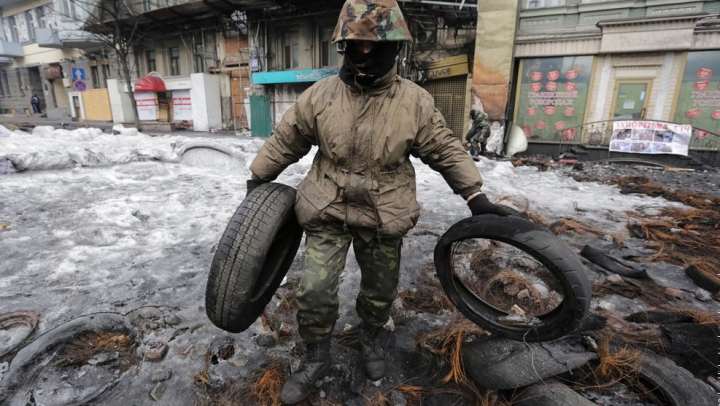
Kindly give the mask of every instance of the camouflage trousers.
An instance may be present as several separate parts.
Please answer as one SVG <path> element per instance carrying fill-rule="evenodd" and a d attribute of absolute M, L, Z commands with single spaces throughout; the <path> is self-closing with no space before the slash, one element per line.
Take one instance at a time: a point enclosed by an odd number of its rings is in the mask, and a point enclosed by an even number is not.
<path fill-rule="evenodd" d="M 383 326 L 389 318 L 392 303 L 397 295 L 402 238 L 374 238 L 368 242 L 352 231 L 343 230 L 342 227 L 330 227 L 322 232 L 310 231 L 306 233 L 304 270 L 297 295 L 298 310 L 297 315 L 300 336 L 307 343 L 320 342 L 330 337 L 339 316 L 339 300 L 338 296 L 339 278 L 345 267 L 347 254 L 351 243 L 361 271 L 361 281 L 360 290 L 356 300 L 356 311 L 363 321 L 374 326 Z"/>

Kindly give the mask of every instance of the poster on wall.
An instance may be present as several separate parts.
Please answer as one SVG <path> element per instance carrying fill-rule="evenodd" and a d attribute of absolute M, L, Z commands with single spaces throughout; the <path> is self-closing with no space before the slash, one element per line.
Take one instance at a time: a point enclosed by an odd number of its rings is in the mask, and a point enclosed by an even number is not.
<path fill-rule="evenodd" d="M 175 121 L 186 120 L 192 120 L 192 105 L 190 93 L 190 90 L 175 90 L 172 92 L 173 114 L 173 118 Z"/>
<path fill-rule="evenodd" d="M 691 147 L 698 147 L 715 146 L 708 132 L 720 134 L 720 51 L 689 52 L 681 82 L 673 121 L 682 124 L 690 124 L 694 127 Z"/>
<path fill-rule="evenodd" d="M 518 79 L 518 93 L 515 123 L 522 128 L 531 141 L 579 142 L 577 130 L 584 120 L 592 72 L 593 56 L 571 56 L 568 57 L 523 59 Z"/>
<path fill-rule="evenodd" d="M 472 88 L 471 92 L 473 109 L 483 109 L 491 120 L 505 120 L 508 99 L 508 92 L 513 64 L 513 50 L 515 41 L 518 9 L 518 0 L 484 0 L 478 3 L 477 24 L 473 65 Z"/>
<path fill-rule="evenodd" d="M 649 154 L 674 154 L 687 156 L 692 135 L 692 125 L 649 121 L 614 121 L 612 134 L 609 147 L 609 151 Z"/>
<path fill-rule="evenodd" d="M 133 93 L 135 99 L 137 104 L 138 116 L 139 121 L 153 121 L 157 120 L 157 107 L 158 103 L 156 93 L 150 92 L 141 92 L 139 93 Z"/>

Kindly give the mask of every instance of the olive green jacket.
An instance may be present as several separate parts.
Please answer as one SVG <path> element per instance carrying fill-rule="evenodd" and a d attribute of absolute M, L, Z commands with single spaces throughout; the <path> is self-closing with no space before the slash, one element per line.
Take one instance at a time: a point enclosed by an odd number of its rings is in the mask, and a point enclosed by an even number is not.
<path fill-rule="evenodd" d="M 411 154 L 441 173 L 454 192 L 466 197 L 480 190 L 482 179 L 475 164 L 446 124 L 440 112 L 435 108 L 432 96 L 419 86 L 396 75 L 394 70 L 368 89 L 347 85 L 336 75 L 319 81 L 304 92 L 282 118 L 274 133 L 263 146 L 250 166 L 254 180 L 272 181 L 287 167 L 308 153 L 313 145 L 319 146 L 310 171 L 298 187 L 295 210 L 300 225 L 307 230 L 321 230 L 327 222 L 343 222 L 347 227 L 371 230 L 379 236 L 403 236 L 417 223 L 420 207 L 416 200 L 415 171 L 409 159 Z"/>

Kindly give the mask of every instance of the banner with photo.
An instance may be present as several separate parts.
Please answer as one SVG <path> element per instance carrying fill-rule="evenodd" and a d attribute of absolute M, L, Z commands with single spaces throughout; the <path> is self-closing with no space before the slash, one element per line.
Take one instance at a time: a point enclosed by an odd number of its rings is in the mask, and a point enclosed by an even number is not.
<path fill-rule="evenodd" d="M 692 125 L 649 121 L 614 121 L 613 126 L 613 131 L 609 147 L 610 151 L 647 154 L 674 154 L 687 156 L 692 133 Z"/>
<path fill-rule="evenodd" d="M 584 120 L 592 72 L 593 56 L 571 56 L 568 57 L 524 59 L 518 77 L 518 93 L 515 123 L 521 127 L 530 140 L 557 142 L 562 139 L 566 142 L 579 142 L 577 130 Z"/>
<path fill-rule="evenodd" d="M 691 145 L 693 147 L 714 147 L 716 141 L 711 138 L 708 132 L 720 133 L 720 50 L 711 51 L 689 52 L 681 82 L 673 121 L 683 124 L 690 124 L 695 128 L 694 135 Z"/>

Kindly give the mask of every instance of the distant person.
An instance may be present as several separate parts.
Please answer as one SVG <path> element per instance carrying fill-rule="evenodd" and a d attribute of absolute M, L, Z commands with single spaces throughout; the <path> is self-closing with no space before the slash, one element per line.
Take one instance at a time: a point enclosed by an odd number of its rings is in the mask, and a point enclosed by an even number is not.
<path fill-rule="evenodd" d="M 33 94 L 32 98 L 31 99 L 31 104 L 33 111 L 33 113 L 41 113 L 40 104 L 40 100 L 36 94 Z"/>
<path fill-rule="evenodd" d="M 485 154 L 485 144 L 486 144 L 490 129 L 489 117 L 482 110 L 471 110 L 470 115 L 473 123 L 466 136 L 466 147 L 475 161 L 480 161 L 479 155 Z"/>

